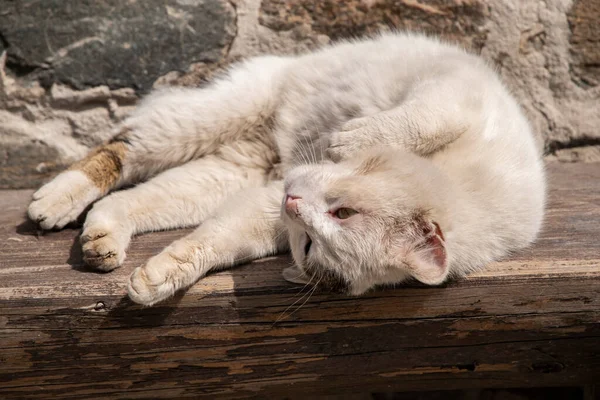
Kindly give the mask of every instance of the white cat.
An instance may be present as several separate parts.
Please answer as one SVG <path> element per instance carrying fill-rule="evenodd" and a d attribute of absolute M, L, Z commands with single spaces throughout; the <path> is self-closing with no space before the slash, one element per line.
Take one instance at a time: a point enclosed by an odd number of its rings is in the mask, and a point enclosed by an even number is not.
<path fill-rule="evenodd" d="M 130 189 L 115 192 L 96 202 L 87 217 L 81 237 L 85 262 L 99 270 L 110 271 L 123 263 L 131 236 L 141 232 L 200 225 L 193 233 L 173 243 L 132 272 L 127 290 L 133 301 L 149 306 L 192 284 L 208 272 L 291 249 L 296 266 L 283 271 L 288 281 L 305 282 L 358 295 L 378 284 L 393 284 L 412 278 L 433 285 L 484 267 L 487 263 L 533 242 L 541 226 L 545 201 L 545 179 L 542 161 L 527 119 L 494 72 L 481 59 L 455 47 L 419 35 L 387 34 L 371 39 L 341 43 L 298 57 L 257 57 L 233 67 L 225 77 L 202 89 L 176 88 L 151 94 L 122 125 L 114 138 L 34 193 L 28 215 L 44 229 L 61 228 L 75 219 L 90 204 L 118 187 L 148 180 Z"/>

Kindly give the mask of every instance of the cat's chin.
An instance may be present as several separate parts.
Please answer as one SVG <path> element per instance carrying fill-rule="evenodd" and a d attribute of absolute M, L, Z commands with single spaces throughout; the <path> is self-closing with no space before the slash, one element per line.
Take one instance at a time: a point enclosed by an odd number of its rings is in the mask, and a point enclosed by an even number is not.
<path fill-rule="evenodd" d="M 282 275 L 285 280 L 291 283 L 302 285 L 307 285 L 311 283 L 311 278 L 298 266 L 294 265 L 283 270 Z M 372 286 L 367 284 L 356 283 L 349 285 L 343 291 L 344 295 L 353 296 L 359 296 L 364 294 L 370 290 Z"/>
<path fill-rule="evenodd" d="M 302 269 L 295 265 L 284 269 L 282 274 L 284 279 L 290 283 L 306 285 L 310 283 L 310 279 Z"/>
<path fill-rule="evenodd" d="M 370 290 L 372 286 L 371 285 L 363 284 L 358 283 L 358 284 L 355 283 L 350 285 L 349 286 L 346 294 L 350 296 L 360 296 L 364 294 Z"/>

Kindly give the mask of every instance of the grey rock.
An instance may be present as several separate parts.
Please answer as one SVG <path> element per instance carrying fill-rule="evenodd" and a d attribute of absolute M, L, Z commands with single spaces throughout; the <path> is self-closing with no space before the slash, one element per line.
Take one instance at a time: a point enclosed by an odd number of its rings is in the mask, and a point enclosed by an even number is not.
<path fill-rule="evenodd" d="M 45 182 L 53 175 L 57 172 L 67 167 L 59 161 L 60 157 L 56 149 L 43 143 L 36 141 L 27 141 L 23 143 L 15 143 L 10 146 L 2 146 L 0 149 L 0 189 L 16 189 L 38 187 Z"/>
<path fill-rule="evenodd" d="M 158 77 L 174 70 L 186 70 L 191 63 L 200 62 L 214 63 L 222 59 L 235 35 L 235 10 L 226 0 L 155 0 L 133 1 L 109 0 L 104 1 L 54 0 L 39 1 L 25 0 L 20 1 L 0 0 L 0 35 L 8 46 L 9 66 L 18 74 L 32 72 L 47 87 L 56 82 L 68 84 L 77 89 L 107 84 L 111 88 L 132 87 L 141 92 L 148 91 Z"/>

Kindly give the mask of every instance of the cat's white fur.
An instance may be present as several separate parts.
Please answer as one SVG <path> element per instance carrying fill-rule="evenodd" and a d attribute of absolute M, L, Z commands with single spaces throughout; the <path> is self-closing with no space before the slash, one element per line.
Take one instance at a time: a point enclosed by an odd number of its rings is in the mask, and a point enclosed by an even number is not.
<path fill-rule="evenodd" d="M 131 236 L 141 232 L 202 224 L 194 232 L 170 245 L 132 273 L 128 288 L 130 297 L 139 304 L 153 304 L 192 284 L 212 269 L 224 268 L 291 248 L 296 265 L 283 274 L 290 281 L 326 284 L 357 295 L 379 284 L 392 284 L 413 277 L 429 284 L 439 284 L 451 275 L 463 275 L 533 242 L 541 226 L 545 199 L 544 168 L 529 123 L 498 77 L 481 59 L 455 47 L 419 35 L 387 34 L 370 39 L 341 43 L 298 57 L 258 57 L 232 67 L 228 74 L 204 89 L 168 89 L 148 96 L 124 124 L 117 139 L 125 154 L 118 162 L 118 179 L 110 182 L 110 189 L 144 180 L 148 181 L 130 189 L 114 192 L 94 204 L 81 233 L 85 260 L 98 269 L 109 270 L 122 265 Z M 63 227 L 109 189 L 98 189 L 98 176 L 72 168 L 35 192 L 28 215 L 46 229 Z M 333 215 L 340 206 L 359 211 L 343 221 Z M 313 244 L 305 256 L 309 237 Z"/>

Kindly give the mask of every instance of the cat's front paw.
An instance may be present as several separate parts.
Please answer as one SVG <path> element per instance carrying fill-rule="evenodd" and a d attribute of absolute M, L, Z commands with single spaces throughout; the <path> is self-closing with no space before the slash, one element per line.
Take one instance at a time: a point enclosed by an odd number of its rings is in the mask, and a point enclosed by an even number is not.
<path fill-rule="evenodd" d="M 189 248 L 182 243 L 176 242 L 157 255 L 149 259 L 145 265 L 136 268 L 130 276 L 127 290 L 129 295 L 130 299 L 136 303 L 149 306 L 171 297 L 175 292 L 192 284 L 197 278 L 196 270 L 192 261 L 193 254 L 193 249 Z"/>
<path fill-rule="evenodd" d="M 126 246 L 129 241 L 121 235 L 115 235 L 111 230 L 105 226 L 93 226 L 84 230 L 80 238 L 83 254 L 83 260 L 87 265 L 99 270 L 108 272 L 121 266 L 125 260 L 126 254 Z"/>
<path fill-rule="evenodd" d="M 110 195 L 94 205 L 86 219 L 80 239 L 82 245 L 83 257 L 85 263 L 94 268 L 103 271 L 110 271 L 122 265 L 126 256 L 126 250 L 131 238 L 131 229 L 128 224 L 127 218 L 121 215 L 118 202 L 112 200 Z"/>
<path fill-rule="evenodd" d="M 62 228 L 71 222 L 75 221 L 88 205 L 101 196 L 101 192 L 82 171 L 70 170 L 60 174 L 33 194 L 33 200 L 28 209 L 28 214 L 30 219 L 39 224 L 42 229 Z"/>
<path fill-rule="evenodd" d="M 166 278 L 158 272 L 156 267 L 151 265 L 152 259 L 147 264 L 136 268 L 130 276 L 127 288 L 129 298 L 136 303 L 143 305 L 150 306 L 169 297 L 174 293 Z"/>
<path fill-rule="evenodd" d="M 374 137 L 379 131 L 377 127 L 374 123 L 371 117 L 364 117 L 355 119 L 348 122 L 337 132 L 332 133 L 327 153 L 330 159 L 337 162 L 350 158 L 361 151 L 374 145 L 375 143 Z"/>

